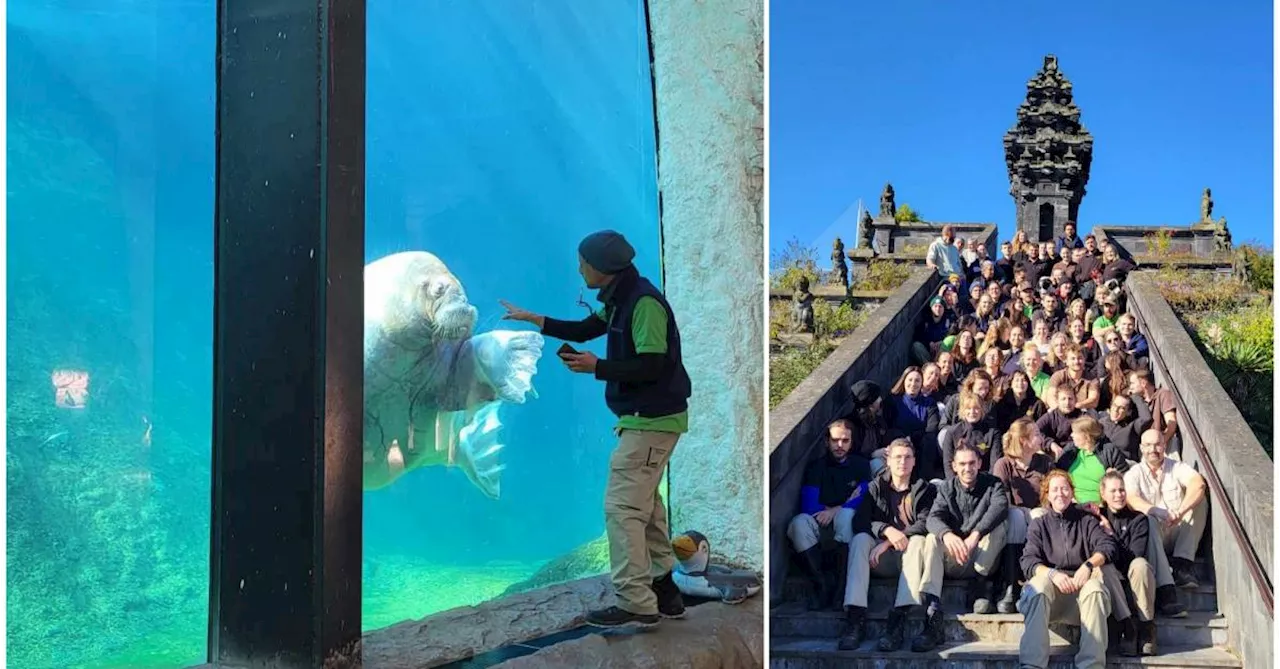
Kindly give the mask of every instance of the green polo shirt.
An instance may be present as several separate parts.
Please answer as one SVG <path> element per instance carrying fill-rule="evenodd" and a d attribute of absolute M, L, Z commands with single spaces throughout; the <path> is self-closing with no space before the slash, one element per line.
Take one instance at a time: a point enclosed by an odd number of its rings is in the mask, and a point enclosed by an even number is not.
<path fill-rule="evenodd" d="M 1095 453 L 1088 452 L 1083 449 L 1079 449 L 1069 472 L 1075 492 L 1075 500 L 1080 503 L 1100 503 L 1100 480 L 1104 476 L 1106 469 Z"/>
<path fill-rule="evenodd" d="M 1096 333 L 1100 332 L 1104 329 L 1114 327 L 1114 322 L 1104 316 L 1098 316 L 1093 323 L 1091 332 Z"/>
<path fill-rule="evenodd" d="M 664 355 L 668 349 L 667 335 L 668 319 L 666 311 L 658 300 L 650 296 L 640 297 L 635 306 L 632 321 L 632 334 L 637 354 L 655 353 Z M 625 429 L 680 433 L 686 433 L 688 429 L 688 411 L 683 411 L 675 414 L 648 418 L 630 415 L 620 417 L 615 429 L 620 430 Z M 601 310 L 598 315 L 604 321 L 609 322 L 608 310 Z"/>
<path fill-rule="evenodd" d="M 1047 386 L 1051 378 L 1047 373 L 1041 371 L 1036 377 L 1030 380 L 1031 387 L 1037 398 L 1044 401 L 1043 392 Z"/>

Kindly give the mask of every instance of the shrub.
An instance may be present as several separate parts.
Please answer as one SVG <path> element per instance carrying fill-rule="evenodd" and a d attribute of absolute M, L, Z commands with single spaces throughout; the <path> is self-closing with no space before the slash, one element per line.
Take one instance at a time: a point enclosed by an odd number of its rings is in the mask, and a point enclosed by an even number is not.
<path fill-rule="evenodd" d="M 1210 272 L 1192 271 L 1165 266 L 1156 273 L 1161 293 L 1175 311 L 1182 312 L 1223 312 L 1233 310 L 1247 299 L 1247 287 L 1227 277 Z"/>
<path fill-rule="evenodd" d="M 814 248 L 804 246 L 794 238 L 786 243 L 784 250 L 776 255 L 772 264 L 771 277 L 774 288 L 788 291 L 792 291 L 798 286 L 801 275 L 809 278 L 811 289 L 819 283 L 822 273 L 818 267 L 818 255 Z"/>
<path fill-rule="evenodd" d="M 1250 244 L 1243 244 L 1239 248 L 1244 257 L 1245 264 L 1249 274 L 1249 285 L 1253 290 L 1268 294 L 1272 293 L 1274 289 L 1274 258 L 1272 252 L 1262 247 Z"/>
<path fill-rule="evenodd" d="M 894 219 L 900 223 L 911 223 L 922 222 L 922 219 L 918 212 L 913 209 L 910 205 L 904 202 L 901 206 L 896 207 Z"/>
<path fill-rule="evenodd" d="M 770 362 L 770 409 L 774 407 L 784 399 L 828 357 L 835 347 L 831 342 L 818 338 L 812 345 L 804 349 L 794 349 L 786 351 L 772 358 Z"/>
<path fill-rule="evenodd" d="M 851 286 L 851 290 L 880 291 L 892 291 L 899 287 L 909 278 L 912 271 L 912 266 L 905 263 L 899 263 L 888 260 L 879 259 L 870 261 L 866 270 L 860 278 Z"/>

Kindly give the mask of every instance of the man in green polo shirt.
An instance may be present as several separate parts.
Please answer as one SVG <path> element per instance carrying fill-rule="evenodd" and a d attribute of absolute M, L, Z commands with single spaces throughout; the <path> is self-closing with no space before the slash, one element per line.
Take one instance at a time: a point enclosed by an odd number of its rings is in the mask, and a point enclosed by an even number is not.
<path fill-rule="evenodd" d="M 607 335 L 607 357 L 599 358 L 590 352 L 563 347 L 558 354 L 569 369 L 606 382 L 605 400 L 618 419 L 614 429 L 619 443 L 612 456 L 605 498 L 605 521 L 617 606 L 587 613 L 587 623 L 597 627 L 653 626 L 663 617 L 683 617 L 684 603 L 671 575 L 675 560 L 670 541 L 665 507 L 657 488 L 677 440 L 688 428 L 687 401 L 691 394 L 691 383 L 682 362 L 679 331 L 673 313 L 661 291 L 639 274 L 633 262 L 635 251 L 621 234 L 607 230 L 588 235 L 579 245 L 579 271 L 588 287 L 595 289 L 604 308 L 580 321 L 564 321 L 542 316 L 502 302 L 508 313 L 502 318 L 533 323 L 546 336 L 579 343 Z"/>

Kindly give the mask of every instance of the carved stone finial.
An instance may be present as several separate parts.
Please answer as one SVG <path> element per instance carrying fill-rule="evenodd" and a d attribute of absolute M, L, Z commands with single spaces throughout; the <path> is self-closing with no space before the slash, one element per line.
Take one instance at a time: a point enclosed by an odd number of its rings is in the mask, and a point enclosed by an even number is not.
<path fill-rule="evenodd" d="M 845 246 L 840 237 L 836 237 L 834 243 L 831 257 L 832 263 L 832 268 L 831 283 L 835 285 L 839 285 L 847 289 L 849 285 L 848 268 L 845 257 Z"/>
<path fill-rule="evenodd" d="M 868 249 L 872 248 L 872 242 L 874 233 L 872 216 L 869 210 L 864 210 L 862 218 L 859 222 L 859 235 L 857 248 L 862 249 Z"/>
<path fill-rule="evenodd" d="M 1232 249 L 1232 240 L 1230 232 L 1227 225 L 1227 219 L 1223 217 L 1216 223 L 1214 234 L 1215 250 L 1221 252 L 1230 252 Z"/>
<path fill-rule="evenodd" d="M 883 217 L 893 218 L 896 214 L 895 192 L 891 184 L 887 182 L 880 198 L 880 216 Z"/>
<path fill-rule="evenodd" d="M 1003 139 L 1011 194 L 1015 201 L 1017 229 L 1024 231 L 1030 241 L 1049 241 L 1062 235 L 1066 221 L 1079 220 L 1078 211 L 1090 174 L 1093 138 L 1081 122 L 1079 108 L 1074 101 L 1072 84 L 1061 71 L 1056 55 L 1045 55 L 1043 67 L 1028 81 L 1025 101 L 1018 107 L 1016 123 Z"/>
<path fill-rule="evenodd" d="M 1210 188 L 1205 188 L 1203 192 L 1201 203 L 1201 222 L 1208 223 L 1213 222 L 1212 214 L 1214 202 L 1213 201 Z"/>

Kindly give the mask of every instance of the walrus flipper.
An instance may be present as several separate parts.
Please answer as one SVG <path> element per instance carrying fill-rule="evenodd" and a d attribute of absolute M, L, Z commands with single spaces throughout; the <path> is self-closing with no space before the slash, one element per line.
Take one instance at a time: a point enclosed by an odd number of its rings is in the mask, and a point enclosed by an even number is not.
<path fill-rule="evenodd" d="M 504 445 L 499 442 L 501 424 L 498 414 L 499 403 L 491 402 L 478 409 L 467 424 L 461 428 L 450 462 L 462 468 L 469 480 L 487 496 L 493 499 L 498 499 L 500 494 L 500 473 L 504 467 L 500 464 L 499 455 Z"/>
<path fill-rule="evenodd" d="M 522 404 L 528 394 L 537 395 L 531 380 L 537 371 L 537 364 L 542 354 L 544 339 L 540 333 L 529 331 L 496 330 L 473 336 L 469 341 L 476 372 L 476 383 L 491 387 L 498 400 Z"/>

